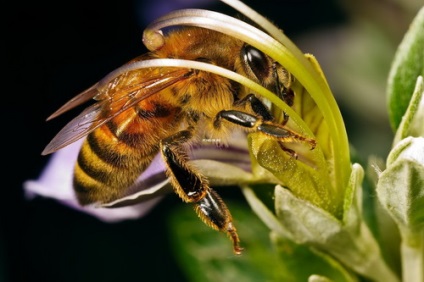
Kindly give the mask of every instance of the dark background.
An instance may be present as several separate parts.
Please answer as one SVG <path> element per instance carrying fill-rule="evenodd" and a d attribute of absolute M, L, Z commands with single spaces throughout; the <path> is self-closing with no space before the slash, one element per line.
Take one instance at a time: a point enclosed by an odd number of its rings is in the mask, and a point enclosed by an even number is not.
<path fill-rule="evenodd" d="M 44 119 L 69 99 L 127 61 L 145 51 L 141 41 L 141 34 L 148 20 L 144 20 L 147 16 L 157 17 L 147 8 L 156 1 L 79 1 L 72 1 L 48 3 L 44 1 L 10 1 L 11 8 L 3 9 L 6 33 L 2 41 L 6 66 L 3 70 L 1 89 L 2 103 L 1 118 L 3 130 L 2 134 L 3 184 L 1 188 L 0 221 L 0 281 L 91 281 L 185 281 L 184 275 L 175 262 L 170 247 L 169 239 L 171 235 L 167 227 L 167 217 L 172 211 L 174 206 L 182 204 L 178 197 L 170 194 L 144 218 L 115 224 L 104 223 L 92 217 L 70 209 L 50 199 L 40 198 L 28 201 L 24 198 L 22 184 L 25 180 L 37 178 L 49 159 L 40 155 L 43 148 L 65 123 L 77 113 L 74 111 L 48 123 Z M 276 22 L 290 36 L 295 36 L 313 28 L 340 23 L 346 18 L 342 8 L 331 1 L 293 0 L 289 1 L 247 1 L 249 5 Z M 233 10 L 220 3 L 203 7 L 233 14 Z M 229 193 L 228 197 L 238 197 Z M 193 4 L 194 9 L 201 6 Z"/>

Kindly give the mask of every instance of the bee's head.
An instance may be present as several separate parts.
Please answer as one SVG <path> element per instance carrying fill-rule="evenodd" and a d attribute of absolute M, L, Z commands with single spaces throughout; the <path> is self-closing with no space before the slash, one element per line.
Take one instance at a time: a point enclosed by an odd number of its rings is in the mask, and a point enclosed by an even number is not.
<path fill-rule="evenodd" d="M 286 69 L 266 55 L 263 52 L 248 44 L 244 44 L 241 50 L 240 55 L 241 64 L 246 75 L 251 79 L 267 88 L 275 93 L 289 104 L 293 104 L 293 93 L 290 89 L 293 77 Z"/>

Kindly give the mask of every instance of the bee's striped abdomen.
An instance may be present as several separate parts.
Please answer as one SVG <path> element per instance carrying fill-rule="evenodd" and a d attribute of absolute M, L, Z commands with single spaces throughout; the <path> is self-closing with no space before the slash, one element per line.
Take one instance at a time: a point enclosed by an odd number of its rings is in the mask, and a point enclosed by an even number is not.
<path fill-rule="evenodd" d="M 141 107 L 135 107 L 114 118 L 88 135 L 80 151 L 75 169 L 74 186 L 79 202 L 84 205 L 97 202 L 104 203 L 118 199 L 126 189 L 132 185 L 138 177 L 147 167 L 158 152 L 160 140 L 170 133 L 168 128 L 177 122 L 176 113 L 180 110 L 161 104 L 150 103 Z"/>

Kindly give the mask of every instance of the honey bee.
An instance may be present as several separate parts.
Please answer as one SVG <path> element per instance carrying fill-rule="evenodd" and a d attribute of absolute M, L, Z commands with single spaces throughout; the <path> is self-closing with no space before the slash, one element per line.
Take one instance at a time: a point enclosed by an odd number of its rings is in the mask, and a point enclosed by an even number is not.
<path fill-rule="evenodd" d="M 295 157 L 295 152 L 285 147 L 284 142 L 308 142 L 314 148 L 315 142 L 287 128 L 284 123 L 277 123 L 261 99 L 253 94 L 245 87 L 227 78 L 209 72 L 177 67 L 153 67 L 127 71 L 103 83 L 94 85 L 72 99 L 48 118 L 49 120 L 91 99 L 96 101 L 64 127 L 45 148 L 42 155 L 50 154 L 86 136 L 75 165 L 73 184 L 80 205 L 107 203 L 120 198 L 124 190 L 133 184 L 157 154 L 161 154 L 166 165 L 166 173 L 175 192 L 184 202 L 193 204 L 198 215 L 203 222 L 214 229 L 225 232 L 231 239 L 235 255 L 242 252 L 238 235 L 230 212 L 223 200 L 210 186 L 207 178 L 188 161 L 187 147 L 207 138 L 223 141 L 235 128 L 248 132 L 259 132 L 278 141 L 282 149 Z M 294 98 L 290 88 L 292 77 L 283 67 L 257 49 L 237 39 L 219 32 L 199 27 L 182 27 L 164 35 L 162 44 L 155 49 L 127 63 L 156 58 L 176 58 L 210 63 L 236 72 L 260 83 L 267 88 L 279 94 L 289 105 Z"/>

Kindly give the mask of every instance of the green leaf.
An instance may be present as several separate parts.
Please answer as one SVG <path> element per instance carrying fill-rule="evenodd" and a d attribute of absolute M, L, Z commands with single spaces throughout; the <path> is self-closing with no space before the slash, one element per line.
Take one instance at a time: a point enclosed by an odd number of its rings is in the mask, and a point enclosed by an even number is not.
<path fill-rule="evenodd" d="M 270 231 L 246 205 L 227 202 L 230 209 L 241 240 L 241 244 L 245 251 L 239 256 L 233 255 L 231 243 L 224 234 L 213 230 L 202 223 L 188 206 L 175 210 L 170 219 L 171 236 L 174 254 L 182 269 L 186 273 L 187 281 L 218 281 L 222 282 L 231 281 L 255 282 L 260 281 L 306 281 L 312 274 L 318 274 L 331 278 L 335 281 L 356 281 L 355 275 L 353 275 L 335 260 L 323 254 L 312 250 L 307 246 L 299 245 L 274 233 L 270 236 Z"/>
<path fill-rule="evenodd" d="M 415 86 L 417 76 L 424 76 L 424 6 L 419 12 L 411 24 L 410 27 L 399 46 L 392 64 L 389 76 L 387 93 L 388 97 L 389 115 L 391 124 L 393 129 L 397 129 L 408 106 Z"/>
<path fill-rule="evenodd" d="M 424 128 L 423 124 L 424 120 L 424 86 L 423 77 L 419 76 L 416 81 L 415 89 L 414 91 L 408 107 L 396 132 L 396 135 L 394 139 L 394 144 L 398 143 L 401 140 L 409 136 L 419 137 L 420 136 L 424 137 Z"/>
<path fill-rule="evenodd" d="M 231 243 L 224 233 L 220 233 L 203 224 L 191 208 L 187 207 L 176 210 L 170 219 L 173 244 L 175 250 L 174 254 L 182 269 L 187 275 L 188 281 L 223 281 L 244 281 L 248 282 L 265 281 L 296 281 L 274 250 L 269 237 L 269 231 L 251 210 L 236 204 L 227 202 L 230 209 L 241 240 L 241 246 L 245 249 L 239 257 L 233 254 Z"/>
<path fill-rule="evenodd" d="M 338 261 L 328 255 L 313 249 L 305 245 L 300 245 L 279 236 L 275 233 L 271 233 L 271 237 L 276 246 L 280 258 L 285 262 L 285 266 L 293 272 L 297 280 L 295 281 L 307 281 L 312 276 L 316 277 L 318 276 L 328 278 L 324 281 L 336 281 L 340 282 L 347 281 L 358 281 L 358 277 L 354 274 L 350 272 Z M 323 280 L 315 280 L 319 282 Z"/>

